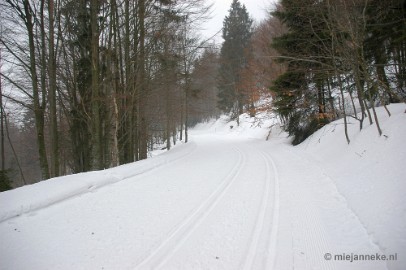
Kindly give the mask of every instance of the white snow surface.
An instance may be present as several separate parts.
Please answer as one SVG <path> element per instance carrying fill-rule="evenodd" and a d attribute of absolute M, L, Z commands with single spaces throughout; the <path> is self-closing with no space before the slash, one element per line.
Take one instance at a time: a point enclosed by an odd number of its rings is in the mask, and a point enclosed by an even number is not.
<path fill-rule="evenodd" d="M 393 104 L 388 107 L 393 116 L 388 116 L 383 108 L 377 108 L 383 135 L 379 136 L 375 125 L 370 126 L 366 119 L 362 132 L 356 120 L 350 119 L 349 130 L 351 142 L 348 146 L 344 136 L 343 120 L 336 121 L 321 129 L 300 145 L 293 147 L 273 116 L 263 113 L 255 119 L 242 114 L 239 126 L 225 117 L 195 127 L 191 132 L 191 141 L 150 159 L 106 170 L 56 178 L 0 194 L 0 269 L 232 269 L 338 269 L 371 270 L 386 269 L 395 270 L 406 269 L 406 141 L 406 104 Z M 380 255 L 373 260 L 340 261 L 338 256 Z M 394 254 L 396 260 L 376 260 Z"/>

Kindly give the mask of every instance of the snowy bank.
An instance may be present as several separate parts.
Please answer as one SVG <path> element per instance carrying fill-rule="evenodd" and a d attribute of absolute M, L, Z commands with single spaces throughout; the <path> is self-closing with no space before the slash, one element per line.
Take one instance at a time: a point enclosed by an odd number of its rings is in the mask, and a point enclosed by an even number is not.
<path fill-rule="evenodd" d="M 65 200 L 94 190 L 113 183 L 144 173 L 153 169 L 173 162 L 191 153 L 196 146 L 194 142 L 192 142 L 171 149 L 171 157 L 169 160 L 166 154 L 164 153 L 146 160 L 139 161 L 135 163 L 123 165 L 118 167 L 101 171 L 96 171 L 54 178 L 31 185 L 24 186 L 13 190 L 0 193 L 0 222 L 32 211 L 40 209 Z"/>
<path fill-rule="evenodd" d="M 357 120 L 349 118 L 349 135 L 351 142 L 348 146 L 344 134 L 344 127 L 343 120 L 336 121 L 319 130 L 299 146 L 295 147 L 307 157 L 315 160 L 336 185 L 338 190 L 346 200 L 349 207 L 356 214 L 376 245 L 386 254 L 397 253 L 406 266 L 406 258 L 400 253 L 406 250 L 406 169 L 405 165 L 406 157 L 406 121 L 405 104 L 393 104 L 387 107 L 392 114 L 390 118 L 383 107 L 377 108 L 377 112 L 383 135 L 379 136 L 375 123 L 370 125 L 369 120 L 365 118 L 363 131 L 359 131 L 359 124 Z"/>

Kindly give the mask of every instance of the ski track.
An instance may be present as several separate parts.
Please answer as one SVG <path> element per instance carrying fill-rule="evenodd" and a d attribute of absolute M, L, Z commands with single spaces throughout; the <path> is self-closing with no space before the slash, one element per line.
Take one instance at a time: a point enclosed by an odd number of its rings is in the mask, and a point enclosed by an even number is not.
<path fill-rule="evenodd" d="M 268 159 L 272 165 L 272 166 L 274 173 L 274 201 L 273 214 L 271 231 L 271 235 L 270 239 L 271 243 L 269 250 L 268 256 L 266 256 L 268 259 L 265 266 L 265 269 L 274 269 L 276 256 L 277 250 L 276 252 L 277 246 L 277 238 L 279 223 L 280 200 L 280 196 L 279 194 L 280 190 L 279 181 L 279 175 L 274 161 L 269 155 L 265 154 L 264 154 Z"/>
<path fill-rule="evenodd" d="M 260 152 L 261 157 L 265 163 L 266 168 L 265 187 L 262 197 L 260 208 L 252 235 L 252 240 L 249 246 L 245 260 L 242 269 L 246 270 L 253 269 L 273 269 L 275 259 L 278 227 L 279 209 L 279 182 L 277 169 L 271 157 L 264 152 Z M 271 197 L 271 192 L 272 188 L 271 184 L 273 178 L 274 187 L 274 197 L 273 204 L 270 203 Z M 272 216 L 266 215 L 272 211 Z M 271 216 L 272 220 L 268 220 Z"/>
<path fill-rule="evenodd" d="M 195 210 L 188 217 L 175 227 L 166 239 L 162 241 L 160 245 L 147 257 L 134 268 L 137 269 L 159 269 L 176 253 L 199 226 L 209 215 L 228 191 L 237 178 L 238 175 L 246 162 L 246 157 L 240 149 L 236 148 L 234 150 L 238 155 L 238 160 L 235 166 L 230 171 L 223 181 L 215 191 Z"/>

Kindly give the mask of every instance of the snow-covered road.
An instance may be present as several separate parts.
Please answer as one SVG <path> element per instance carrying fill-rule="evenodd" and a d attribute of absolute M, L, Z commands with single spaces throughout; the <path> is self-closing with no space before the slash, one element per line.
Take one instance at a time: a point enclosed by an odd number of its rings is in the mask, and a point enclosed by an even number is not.
<path fill-rule="evenodd" d="M 166 161 L 155 168 L 106 186 L 86 192 L 43 208 L 3 221 L 0 225 L 0 269 L 332 269 L 388 269 L 385 261 L 335 261 L 334 254 L 384 254 L 372 240 L 358 218 L 349 208 L 345 200 L 338 192 L 333 182 L 318 165 L 302 152 L 296 151 L 283 139 L 274 139 L 269 142 L 239 137 L 196 133 L 192 139 L 196 147 L 189 147 L 188 153 L 172 160 L 171 151 L 165 154 Z M 328 253 L 333 256 L 333 260 L 326 260 Z"/>

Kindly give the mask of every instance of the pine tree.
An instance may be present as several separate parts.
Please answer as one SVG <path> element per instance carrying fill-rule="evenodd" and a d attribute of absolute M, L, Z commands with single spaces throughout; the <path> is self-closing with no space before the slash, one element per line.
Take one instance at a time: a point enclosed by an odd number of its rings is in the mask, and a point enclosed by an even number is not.
<path fill-rule="evenodd" d="M 246 63 L 244 51 L 248 46 L 252 33 L 252 26 L 253 20 L 250 18 L 245 6 L 241 4 L 238 0 L 233 0 L 229 14 L 224 20 L 223 25 L 223 35 L 224 43 L 223 43 L 220 55 L 220 64 L 218 82 L 218 86 L 219 92 L 218 97 L 219 99 L 218 106 L 222 111 L 230 112 L 233 108 L 238 110 L 234 113 L 241 113 L 245 102 L 243 91 L 239 90 L 240 74 L 241 70 L 245 67 Z"/>
<path fill-rule="evenodd" d="M 300 2 L 296 0 L 283 0 L 281 3 L 284 8 L 273 13 L 274 16 L 280 20 L 288 27 L 289 31 L 281 36 L 274 39 L 272 45 L 287 61 L 287 68 L 286 73 L 278 77 L 271 89 L 276 95 L 274 102 L 275 110 L 281 117 L 289 134 L 295 137 L 292 144 L 297 144 L 301 142 L 319 128 L 329 121 L 326 116 L 326 104 L 331 94 L 328 93 L 328 79 L 329 69 L 325 69 L 326 66 L 331 66 L 328 50 L 324 44 L 330 44 L 331 39 L 327 30 L 326 23 L 322 15 L 325 6 L 313 0 L 306 0 L 306 3 Z"/>
<path fill-rule="evenodd" d="M 276 96 L 274 103 L 276 112 L 281 116 L 289 134 L 295 136 L 294 144 L 299 143 L 316 130 L 340 114 L 344 119 L 345 130 L 347 130 L 346 117 L 351 114 L 359 121 L 360 130 L 362 129 L 364 119 L 368 119 L 371 125 L 375 123 L 379 134 L 382 134 L 374 104 L 398 101 L 404 97 L 405 46 L 404 5 L 402 1 L 392 0 L 382 3 L 378 1 L 350 1 L 282 0 L 280 9 L 272 14 L 283 22 L 288 29 L 287 33 L 273 40 L 273 46 L 280 53 L 287 64 L 287 73 L 279 77 L 272 88 Z M 346 95 L 352 100 L 353 113 L 345 108 Z M 361 113 L 357 114 L 354 98 L 358 100 Z M 340 104 L 339 109 L 335 109 L 335 97 Z M 346 138 L 350 143 L 347 131 Z M 397 89 L 392 88 L 396 85 Z M 339 92 L 340 96 L 335 95 Z"/>

